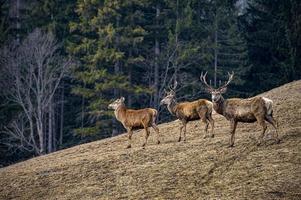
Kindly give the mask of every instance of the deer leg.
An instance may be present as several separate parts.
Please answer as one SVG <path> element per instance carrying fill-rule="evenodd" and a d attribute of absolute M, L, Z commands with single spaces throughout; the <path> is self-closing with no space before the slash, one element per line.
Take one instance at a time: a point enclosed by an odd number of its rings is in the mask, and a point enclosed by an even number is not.
<path fill-rule="evenodd" d="M 214 121 L 210 113 L 209 116 L 206 118 L 208 119 L 211 126 L 211 138 L 214 138 Z"/>
<path fill-rule="evenodd" d="M 147 127 L 145 127 L 145 141 L 142 146 L 143 147 L 145 147 L 146 144 L 149 136 L 150 134 L 149 128 Z"/>
<path fill-rule="evenodd" d="M 257 146 L 258 144 L 258 146 L 261 145 L 262 142 L 264 137 L 265 132 L 267 128 L 267 126 L 264 120 L 265 119 L 260 119 L 262 118 L 258 119 L 257 120 L 262 127 L 262 132 L 258 140 Z"/>
<path fill-rule="evenodd" d="M 127 130 L 128 134 L 128 146 L 125 148 L 131 148 L 131 140 L 133 132 L 132 133 L 132 128 L 128 128 Z"/>
<path fill-rule="evenodd" d="M 183 134 L 184 138 L 183 141 L 186 141 L 186 127 L 187 123 L 184 124 L 184 129 Z"/>
<path fill-rule="evenodd" d="M 207 119 L 205 118 L 203 118 L 202 121 L 203 122 L 205 123 L 205 127 L 204 132 L 205 132 L 204 139 L 208 136 L 208 129 L 209 123 Z"/>
<path fill-rule="evenodd" d="M 200 119 L 204 124 L 205 122 L 205 128 L 204 130 L 205 134 L 203 138 L 205 139 L 208 135 L 208 129 L 209 123 L 207 119 L 206 112 L 207 114 L 208 110 L 205 106 L 205 108 L 202 107 L 198 112 L 198 114 L 200 118 Z"/>
<path fill-rule="evenodd" d="M 268 115 L 265 117 L 266 121 L 267 121 L 274 127 L 276 135 L 275 133 L 275 139 L 276 143 L 280 143 L 280 140 L 278 136 L 278 124 L 273 117 L 274 116 Z"/>
<path fill-rule="evenodd" d="M 235 120 L 231 121 L 231 134 L 229 147 L 233 147 L 234 145 L 235 136 L 235 132 L 237 125 L 237 121 L 233 121 Z"/>
<path fill-rule="evenodd" d="M 157 137 L 157 144 L 160 144 L 160 138 L 159 129 L 156 124 L 157 112 L 156 115 L 153 116 L 152 124 L 152 128 L 155 130 Z"/>
<path fill-rule="evenodd" d="M 157 144 L 160 144 L 160 138 L 159 129 L 155 123 L 154 124 L 153 122 L 152 127 L 155 131 L 157 136 Z"/>
<path fill-rule="evenodd" d="M 184 121 L 182 121 L 182 126 L 180 128 L 180 133 L 178 141 L 179 143 L 181 140 L 181 135 L 186 122 Z"/>
<path fill-rule="evenodd" d="M 180 133 L 178 141 L 179 143 L 181 140 L 181 133 L 184 126 L 182 125 L 180 128 Z"/>

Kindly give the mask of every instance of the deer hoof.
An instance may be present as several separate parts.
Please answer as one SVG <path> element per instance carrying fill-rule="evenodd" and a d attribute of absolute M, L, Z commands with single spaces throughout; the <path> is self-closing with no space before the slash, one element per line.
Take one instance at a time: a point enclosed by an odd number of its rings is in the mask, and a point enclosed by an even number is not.
<path fill-rule="evenodd" d="M 213 134 L 212 133 L 211 138 L 214 138 L 215 135 Z"/>
<path fill-rule="evenodd" d="M 162 142 L 158 141 L 157 144 L 160 144 Z"/>
<path fill-rule="evenodd" d="M 181 140 L 181 137 L 179 137 L 178 142 L 182 141 Z"/>
<path fill-rule="evenodd" d="M 131 145 L 129 145 L 125 148 L 127 149 L 131 148 Z"/>
<path fill-rule="evenodd" d="M 229 146 L 228 144 L 228 148 L 233 148 L 234 146 L 234 144 L 230 144 Z"/>

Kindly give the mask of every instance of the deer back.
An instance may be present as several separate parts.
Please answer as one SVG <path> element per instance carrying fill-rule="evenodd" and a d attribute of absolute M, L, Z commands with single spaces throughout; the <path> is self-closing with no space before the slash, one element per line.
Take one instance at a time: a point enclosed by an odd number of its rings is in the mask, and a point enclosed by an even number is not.
<path fill-rule="evenodd" d="M 126 112 L 125 118 L 123 123 L 124 123 L 125 126 L 140 128 L 142 128 L 145 126 L 150 126 L 153 118 L 154 113 L 155 113 L 154 109 L 148 108 L 144 108 L 146 109 L 133 110 L 135 109 L 127 109 Z"/>
<path fill-rule="evenodd" d="M 223 115 L 228 119 L 234 119 L 238 121 L 245 122 L 255 122 L 256 120 L 256 116 L 260 116 L 261 115 L 263 116 L 267 114 L 267 109 L 265 101 L 262 97 L 253 97 L 247 99 L 233 98 L 225 100 L 223 107 Z"/>
<path fill-rule="evenodd" d="M 178 103 L 175 108 L 175 112 L 178 118 L 180 119 L 195 120 L 200 118 L 199 115 L 200 117 L 199 113 L 203 111 L 202 110 L 206 111 L 209 110 L 212 112 L 212 105 L 210 101 L 204 99 L 200 99 L 192 102 L 186 102 Z"/>

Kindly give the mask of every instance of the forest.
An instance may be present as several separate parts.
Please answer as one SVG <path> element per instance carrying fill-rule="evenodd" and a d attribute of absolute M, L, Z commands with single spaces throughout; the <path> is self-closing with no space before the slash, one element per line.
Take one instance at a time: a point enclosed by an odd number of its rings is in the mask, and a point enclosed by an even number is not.
<path fill-rule="evenodd" d="M 227 81 L 227 72 L 235 72 L 235 77 L 229 87 L 229 91 L 225 96 L 247 98 L 281 85 L 301 78 L 301 2 L 296 0 L 125 0 L 1 0 L 0 43 L 1 47 L 0 72 L 0 167 L 12 164 L 16 162 L 80 144 L 115 136 L 126 131 L 116 120 L 113 111 L 108 110 L 108 105 L 117 98 L 124 96 L 127 107 L 138 108 L 152 107 L 159 111 L 158 123 L 174 120 L 165 107 L 159 105 L 167 89 L 175 80 L 179 83 L 176 92 L 178 101 L 187 101 L 210 97 L 205 91 L 200 80 L 201 72 L 208 72 L 208 81 L 212 87 L 217 87 Z"/>

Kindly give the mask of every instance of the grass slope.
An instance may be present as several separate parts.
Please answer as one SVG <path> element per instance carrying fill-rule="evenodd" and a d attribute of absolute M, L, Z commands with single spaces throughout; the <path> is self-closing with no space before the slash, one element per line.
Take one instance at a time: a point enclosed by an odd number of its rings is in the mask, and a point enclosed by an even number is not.
<path fill-rule="evenodd" d="M 203 139 L 203 131 L 204 125 L 198 121 L 190 123 L 187 128 L 187 142 L 176 142 L 178 137 L 179 120 L 159 125 L 163 144 L 155 145 L 155 135 L 152 131 L 148 145 L 145 150 L 140 147 L 144 138 L 143 131 L 137 131 L 133 136 L 133 149 L 125 149 L 127 140 L 124 134 L 117 137 L 78 146 L 36 158 L 0 169 L 0 199 L 156 199 L 301 199 L 301 81 L 296 81 L 262 94 L 274 101 L 274 114 L 279 123 L 281 143 L 277 145 L 271 139 L 274 132 L 269 124 L 264 145 L 256 147 L 256 141 L 260 133 L 260 127 L 256 124 L 239 124 L 236 133 L 236 142 L 234 148 L 227 148 L 229 137 L 229 124 L 222 116 L 215 114 L 216 137 Z"/>

